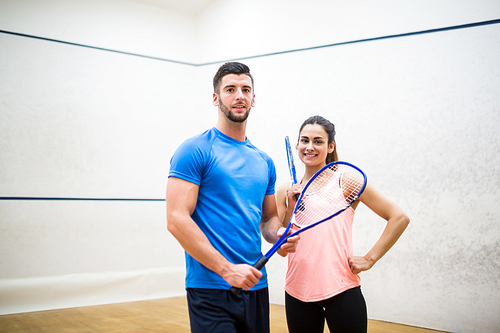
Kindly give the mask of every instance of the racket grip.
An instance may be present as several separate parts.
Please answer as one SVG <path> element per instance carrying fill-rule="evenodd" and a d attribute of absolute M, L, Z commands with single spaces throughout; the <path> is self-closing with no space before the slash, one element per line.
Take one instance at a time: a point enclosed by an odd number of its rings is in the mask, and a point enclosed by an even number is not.
<path fill-rule="evenodd" d="M 241 290 L 243 289 L 239 288 L 232 286 L 230 289 L 231 292 L 236 296 L 238 296 L 241 292 Z"/>
<path fill-rule="evenodd" d="M 268 261 L 269 260 L 266 256 L 262 256 L 256 263 L 254 263 L 253 267 L 259 270 L 261 270 L 265 265 Z"/>
<path fill-rule="evenodd" d="M 254 263 L 253 267 L 259 270 L 261 270 L 265 265 L 269 259 L 267 257 L 263 256 L 255 263 Z M 238 296 L 241 292 L 242 288 L 238 288 L 233 286 L 233 287 L 230 288 L 230 291 L 236 296 Z"/>

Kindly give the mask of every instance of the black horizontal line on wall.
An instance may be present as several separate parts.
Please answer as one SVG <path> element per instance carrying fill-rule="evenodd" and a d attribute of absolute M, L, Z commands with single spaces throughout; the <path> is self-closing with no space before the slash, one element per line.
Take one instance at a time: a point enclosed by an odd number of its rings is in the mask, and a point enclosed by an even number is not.
<path fill-rule="evenodd" d="M 127 55 L 174 63 L 198 67 L 231 61 L 250 59 L 270 56 L 291 53 L 344 45 L 367 42 L 395 38 L 407 37 L 411 36 L 448 31 L 453 30 L 470 28 L 500 23 L 500 19 L 495 19 L 484 21 L 452 26 L 405 33 L 349 41 L 310 47 L 276 52 L 239 58 L 203 63 L 198 64 L 151 56 L 104 48 L 64 41 L 37 36 L 13 32 L 11 31 L 0 30 L 1 33 L 24 37 L 59 43 L 76 46 L 111 52 Z"/>
<path fill-rule="evenodd" d="M 157 201 L 161 202 L 166 200 L 164 199 L 156 199 L 124 198 L 77 198 L 55 197 L 0 197 L 0 200 L 24 201 L 28 200 L 43 201 Z"/>
<path fill-rule="evenodd" d="M 48 38 L 20 33 L 2 30 L 0 30 L 0 33 L 10 34 L 12 35 L 36 39 L 53 42 L 76 46 L 93 49 L 110 52 L 139 57 L 169 62 L 186 65 L 197 66 L 191 63 L 162 58 L 133 53 L 122 51 L 104 48 L 93 46 L 65 41 Z"/>
<path fill-rule="evenodd" d="M 223 63 L 229 61 L 233 61 L 257 58 L 290 53 L 297 52 L 312 50 L 337 46 L 352 44 L 375 41 L 396 38 L 406 37 L 418 35 L 434 33 L 455 30 L 475 27 L 496 24 L 500 23 L 500 19 L 486 21 L 473 23 L 454 26 L 425 30 L 421 31 L 397 34 L 363 39 L 343 42 L 311 47 L 277 52 L 260 55 L 246 57 L 221 61 L 206 63 L 201 65 L 210 65 L 218 63 Z"/>

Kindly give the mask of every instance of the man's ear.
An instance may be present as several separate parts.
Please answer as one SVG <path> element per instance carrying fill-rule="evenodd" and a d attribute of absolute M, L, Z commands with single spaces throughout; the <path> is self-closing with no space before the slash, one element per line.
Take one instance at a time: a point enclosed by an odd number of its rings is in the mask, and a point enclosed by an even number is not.
<path fill-rule="evenodd" d="M 217 94 L 215 93 L 213 93 L 213 105 L 215 106 L 219 106 L 219 98 Z"/>

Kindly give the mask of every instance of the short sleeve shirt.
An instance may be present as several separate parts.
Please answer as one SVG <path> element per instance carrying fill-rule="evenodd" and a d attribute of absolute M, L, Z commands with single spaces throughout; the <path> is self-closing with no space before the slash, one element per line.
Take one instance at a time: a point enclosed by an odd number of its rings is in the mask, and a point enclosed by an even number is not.
<path fill-rule="evenodd" d="M 262 256 L 260 225 L 264 196 L 275 193 L 276 170 L 273 162 L 269 156 L 254 146 L 249 140 L 237 141 L 225 135 L 215 128 L 214 128 L 187 140 L 178 147 L 171 160 L 169 177 L 176 177 L 193 183 L 199 186 L 197 204 L 191 217 L 216 249 L 233 264 L 247 263 L 251 265 Z M 228 289 L 231 287 L 219 275 L 207 268 L 186 253 L 186 288 Z M 267 274 L 263 267 L 263 276 L 253 289 L 257 290 L 267 286 Z"/>

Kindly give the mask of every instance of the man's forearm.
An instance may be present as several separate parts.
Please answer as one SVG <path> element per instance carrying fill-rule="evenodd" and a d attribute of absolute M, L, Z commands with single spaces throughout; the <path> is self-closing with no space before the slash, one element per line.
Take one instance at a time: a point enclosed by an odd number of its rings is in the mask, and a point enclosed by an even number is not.
<path fill-rule="evenodd" d="M 278 232 L 279 228 L 283 227 L 281 222 L 278 216 L 274 216 L 267 221 L 268 222 L 261 223 L 261 232 L 264 239 L 268 242 L 272 244 L 277 243 L 275 242 L 279 239 L 278 236 Z"/>
<path fill-rule="evenodd" d="M 188 254 L 209 269 L 222 276 L 225 270 L 227 270 L 230 263 L 221 253 L 214 248 L 206 236 L 190 217 L 186 218 L 172 217 L 171 215 L 168 225 L 168 229 L 181 245 Z"/>

